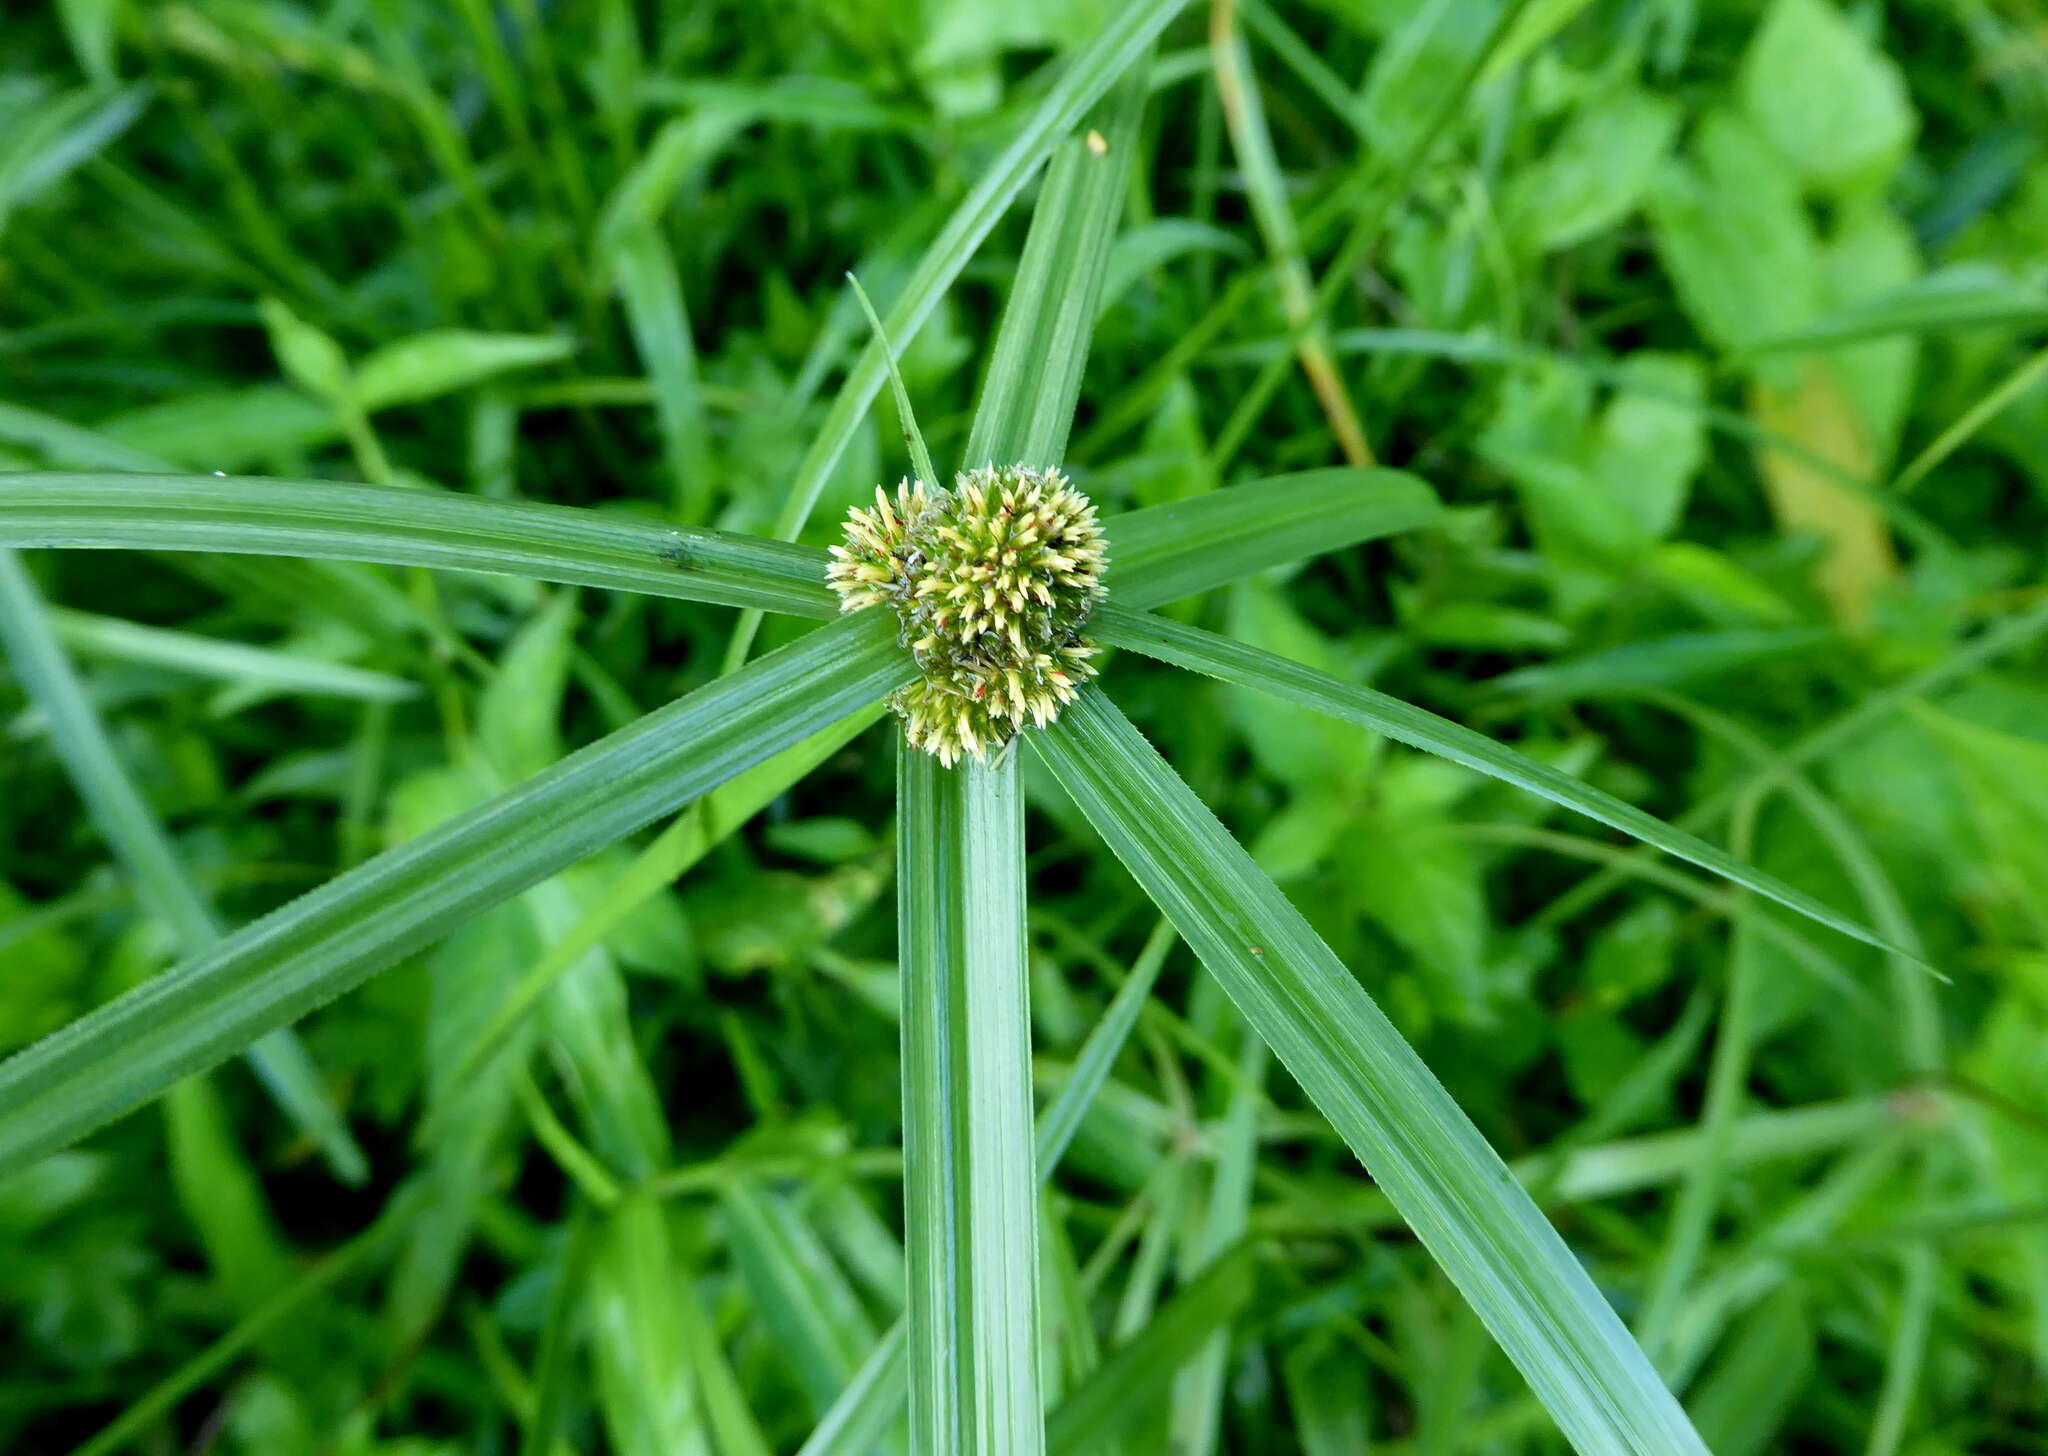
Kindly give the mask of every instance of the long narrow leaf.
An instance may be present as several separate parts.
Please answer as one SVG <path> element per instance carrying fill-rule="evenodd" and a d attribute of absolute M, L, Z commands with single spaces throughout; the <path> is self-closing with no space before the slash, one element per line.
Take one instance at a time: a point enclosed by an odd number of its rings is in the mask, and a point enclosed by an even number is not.
<path fill-rule="evenodd" d="M 1064 133 L 1076 125 L 1184 6 L 1188 0 L 1137 0 L 1115 9 L 1109 22 L 1072 60 L 1009 145 L 958 206 L 883 320 L 888 336 L 899 350 L 907 346 L 987 235 L 1022 190 Z M 845 382 L 801 466 L 778 526 L 777 536 L 793 538 L 807 519 L 819 493 L 886 379 L 886 361 L 879 341 L 869 344 Z"/>
<path fill-rule="evenodd" d="M 602 944 L 633 912 L 690 870 L 707 852 L 838 751 L 883 712 L 880 703 L 829 726 L 728 781 L 681 814 L 608 883 L 602 896 L 585 910 L 577 922 L 553 941 L 496 1005 L 490 1019 L 455 1062 L 448 1079 L 456 1085 L 467 1081 L 508 1039 L 586 952 Z"/>
<path fill-rule="evenodd" d="M 905 1221 L 910 1287 L 907 1314 L 913 1448 L 923 1453 L 1029 1456 L 1044 1449 L 1038 1377 L 1036 1214 L 1026 973 L 1022 803 L 1015 757 L 993 767 L 970 760 L 950 769 L 906 745 L 899 749 L 899 922 L 902 928 Z"/>
<path fill-rule="evenodd" d="M 906 1379 L 908 1320 L 899 1318 L 873 1349 L 801 1448 L 797 1456 L 864 1456 L 878 1447 L 903 1405 Z"/>
<path fill-rule="evenodd" d="M 12 552 L 0 549 L 0 643 L 30 696 L 49 718 L 52 742 L 95 822 L 135 883 L 138 898 L 167 924 L 184 953 L 194 956 L 218 941 L 222 933 L 212 907 L 179 858 L 164 829 L 121 762 L 53 630 L 49 616 L 25 570 Z M 369 1173 L 365 1158 L 323 1088 L 311 1057 L 294 1034 L 280 1027 L 246 1049 L 250 1064 L 285 1114 L 319 1145 L 330 1166 L 345 1182 L 360 1183 Z"/>
<path fill-rule="evenodd" d="M 601 1234 L 589 1285 L 597 1391 L 611 1443 L 618 1456 L 695 1456 L 711 1451 L 704 1434 L 704 1414 L 688 1358 L 687 1310 L 673 1291 L 688 1274 L 679 1261 L 663 1204 L 643 1193 L 624 1201 L 609 1217 Z"/>
<path fill-rule="evenodd" d="M 1136 144 L 1146 78 L 1135 72 L 1097 110 L 1099 149 L 1075 137 L 1056 150 L 1037 204 L 989 365 L 962 464 L 968 467 L 1023 462 L 1042 468 L 1060 463 L 1072 424 L 1104 276 L 1129 173 L 1126 155 Z"/>
<path fill-rule="evenodd" d="M 185 632 L 156 628 L 90 613 L 53 609 L 49 613 L 50 623 L 66 646 L 83 654 L 158 666 L 190 675 L 212 678 L 259 691 L 340 697 L 366 702 L 400 702 L 419 696 L 418 685 L 386 674 L 323 659 Z"/>
<path fill-rule="evenodd" d="M 486 500 L 428 490 L 240 477 L 52 473 L 0 475 L 0 546 L 113 548 L 273 554 L 493 572 L 817 617 L 831 616 L 836 604 L 823 581 L 823 555 L 783 543 L 695 528 L 679 529 L 615 514 L 538 503 Z"/>
<path fill-rule="evenodd" d="M 1177 1374 L 1215 1336 L 1222 1334 L 1250 1301 L 1256 1285 L 1252 1248 L 1241 1243 L 1213 1259 L 1196 1279 L 1187 1282 L 1138 1335 L 1114 1351 L 1059 1406 L 1048 1421 L 1047 1446 L 1052 1456 L 1082 1456 L 1101 1449 L 1157 1409 Z"/>
<path fill-rule="evenodd" d="M 897 350 L 907 347 L 978 248 L 1066 132 L 1073 128 L 1147 49 L 1188 0 L 1137 0 L 1114 9 L 1108 23 L 1073 58 L 1008 146 L 951 214 L 883 320 L 886 336 Z M 774 534 L 792 541 L 807 522 L 820 492 L 865 418 L 886 377 L 889 360 L 878 336 L 863 352 L 845 380 L 801 464 Z M 736 628 L 728 662 L 744 658 L 759 622 L 751 612 Z"/>
<path fill-rule="evenodd" d="M 1059 1093 L 1037 1118 L 1034 1140 L 1037 1173 L 1041 1188 L 1049 1184 L 1086 1112 L 1128 1040 L 1176 937 L 1167 922 L 1162 922 L 1133 965 L 1129 977 L 1084 1042 Z M 906 1327 L 898 1320 L 803 1446 L 800 1456 L 864 1456 L 871 1448 L 872 1432 L 880 1430 L 903 1404 L 906 1378 Z"/>
<path fill-rule="evenodd" d="M 1092 686 L 1045 732 L 1032 735 L 1034 749 L 1369 1170 L 1482 1319 L 1581 1453 L 1704 1452 L 1684 1415 L 1572 1254 L 1438 1081 L 1299 913 L 1106 697 Z"/>
<path fill-rule="evenodd" d="M 610 261 L 636 346 L 654 387 L 653 399 L 672 500 L 679 518 L 693 523 L 706 519 L 711 496 L 710 452 L 689 311 L 678 273 L 677 261 L 659 227 L 648 223 L 624 227 L 610 248 Z"/>
<path fill-rule="evenodd" d="M 856 1375 L 864 1350 L 872 1347 L 876 1335 L 844 1271 L 831 1256 L 817 1230 L 784 1199 L 743 1178 L 729 1185 L 724 1202 L 725 1224 L 733 1259 L 757 1318 L 768 1333 L 777 1354 L 822 1412 Z"/>
<path fill-rule="evenodd" d="M 1038 1120 L 1035 1144 L 1041 1179 L 1048 1179 L 1071 1143 L 1089 1107 L 1136 1024 L 1176 939 L 1169 924 L 1162 921 L 1144 945 L 1128 976 L 1087 1036 L 1060 1091 L 1046 1106 Z"/>
<path fill-rule="evenodd" d="M 1343 379 L 1329 352 L 1326 332 L 1317 305 L 1315 281 L 1303 252 L 1287 179 L 1276 155 L 1249 53 L 1235 23 L 1233 0 L 1222 0 L 1211 7 L 1210 47 L 1217 92 L 1253 216 L 1273 266 L 1282 310 L 1295 333 L 1299 361 L 1346 459 L 1354 465 L 1373 465 L 1373 454 Z"/>
<path fill-rule="evenodd" d="M 477 913 L 523 890 L 902 684 L 912 668 L 880 613 L 844 618 L 572 755 L 517 788 L 353 870 L 0 1064 L 0 1172 L 64 1145 L 335 996 Z"/>
<path fill-rule="evenodd" d="M 1586 816 L 1759 894 L 1852 938 L 1902 955 L 1886 939 L 1848 916 L 1694 836 L 1554 768 L 1524 756 L 1479 733 L 1389 695 L 1342 681 L 1315 669 L 1200 629 L 1112 603 L 1096 612 L 1091 629 L 1098 640 L 1239 685 L 1262 691 L 1362 726 L 1507 783 Z"/>
<path fill-rule="evenodd" d="M 131 549 L 285 555 L 490 572 L 825 618 L 837 604 L 824 582 L 826 555 L 815 548 L 709 530 L 682 529 L 592 510 L 398 488 L 243 477 L 40 473 L 0 475 L 0 547 Z M 1144 608 L 1233 582 L 1260 570 L 1439 521 L 1443 511 L 1425 482 L 1399 471 L 1338 468 L 1279 476 L 1109 518 L 1110 578 L 1120 604 Z M 1014 455 L 1028 436 L 1003 446 Z"/>
<path fill-rule="evenodd" d="M 1145 609 L 1238 580 L 1271 567 L 1389 535 L 1438 523 L 1445 514 L 1434 493 L 1421 479 L 1397 470 L 1339 467 L 1275 477 L 1113 517 L 1104 522 L 1110 554 L 1107 581 L 1115 604 L 1130 609 Z"/>

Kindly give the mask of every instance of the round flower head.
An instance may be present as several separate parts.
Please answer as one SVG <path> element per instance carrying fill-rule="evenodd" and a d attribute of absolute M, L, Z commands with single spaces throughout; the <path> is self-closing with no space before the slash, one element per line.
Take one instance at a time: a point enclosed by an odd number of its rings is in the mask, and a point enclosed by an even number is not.
<path fill-rule="evenodd" d="M 1091 675 L 1094 649 L 1079 633 L 1102 590 L 1105 547 L 1093 505 L 1057 471 L 991 466 L 957 475 L 953 490 L 932 492 L 905 480 L 892 499 L 878 487 L 874 510 L 853 509 L 827 575 L 847 611 L 887 604 L 900 622 L 900 639 L 917 660 L 922 676 L 889 700 L 911 743 L 950 764 L 965 754 L 979 758 L 1008 744 L 1021 729 L 1050 722 Z"/>

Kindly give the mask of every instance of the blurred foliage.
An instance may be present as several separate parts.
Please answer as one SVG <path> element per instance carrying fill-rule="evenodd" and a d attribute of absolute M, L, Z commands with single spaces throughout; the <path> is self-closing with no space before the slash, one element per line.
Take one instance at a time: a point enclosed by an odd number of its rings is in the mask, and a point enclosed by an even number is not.
<path fill-rule="evenodd" d="M 1158 56 L 1068 470 L 1106 505 L 1152 504 L 1342 457 L 1270 263 L 1277 204 L 1324 299 L 1318 337 L 1376 455 L 1430 477 L 1454 521 L 1175 608 L 1279 653 L 1419 701 L 1710 836 L 1760 783 L 1756 862 L 1859 917 L 1901 919 L 1949 985 L 1752 907 L 1490 782 L 1268 699 L 1115 660 L 1119 696 L 1413 1039 L 1640 1329 L 1701 1121 L 1713 1011 L 1745 954 L 1756 993 L 1718 1219 L 1653 1352 L 1715 1450 L 2048 1451 L 2048 395 L 2038 363 L 2048 317 L 2048 28 L 2029 0 L 1243 1 L 1238 14 L 1270 156 L 1239 157 L 1200 15 L 1177 21 Z M 885 310 L 925 245 L 1109 1 L 741 4 L 64 0 L 9 13 L 0 65 L 0 468 L 139 467 L 358 479 L 551 500 L 767 532 L 865 326 L 842 278 L 852 268 Z M 493 911 L 299 1027 L 374 1166 L 364 1187 L 341 1187 L 238 1067 L 0 1183 L 0 1445 L 64 1451 L 211 1350 L 220 1357 L 142 1424 L 136 1449 L 353 1456 L 514 1451 L 544 1410 L 575 1451 L 794 1450 L 901 1309 L 889 742 L 871 731 L 745 826 L 714 825 L 690 868 L 582 955 L 509 1059 L 457 1075 L 499 1001 L 623 871 L 621 849 Z M 732 614 L 667 600 L 265 558 L 43 553 L 32 560 L 122 753 L 201 884 L 237 924 L 717 673 Z M 1325 1126 L 1274 1078 L 1246 1210 L 1223 1206 L 1241 1024 L 1178 949 L 1045 1202 L 1050 1399 L 1117 1357 L 1123 1449 L 1335 1452 L 1553 1449 L 1542 1413 Z M 0 676 L 0 1045 L 13 1050 L 166 965 L 176 947 L 113 869 L 17 686 Z M 1134 887 L 1048 781 L 1033 780 L 1034 1005 L 1042 1086 L 1055 1088 L 1153 926 Z M 1004 220 L 901 364 L 935 457 L 958 454 L 1024 228 Z M 834 469 L 806 539 L 906 465 L 886 408 Z M 1228 1329 L 1218 1426 L 1185 1359 Z M 1232 1218 L 1250 1233 L 1259 1297 L 1235 1262 L 1203 1274 Z M 176 629 L 142 646 L 97 620 Z"/>

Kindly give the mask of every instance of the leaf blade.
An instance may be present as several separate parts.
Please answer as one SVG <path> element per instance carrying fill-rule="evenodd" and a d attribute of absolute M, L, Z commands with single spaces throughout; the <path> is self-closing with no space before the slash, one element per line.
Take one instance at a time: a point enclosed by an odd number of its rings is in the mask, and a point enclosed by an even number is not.
<path fill-rule="evenodd" d="M 0 549 L 0 644 L 29 694 L 50 719 L 52 742 L 101 834 L 135 884 L 139 899 L 168 925 L 185 955 L 194 955 L 221 939 L 221 928 L 211 905 L 180 859 L 167 834 L 120 759 L 54 631 L 50 616 L 14 553 Z M 281 1028 L 246 1049 L 253 1070 L 288 1118 L 316 1142 L 339 1179 L 359 1185 L 369 1175 L 365 1157 L 327 1096 L 309 1053 L 290 1030 Z"/>
<path fill-rule="evenodd" d="M 1026 978 L 1022 798 L 1014 756 L 995 766 L 968 760 L 949 770 L 930 755 L 899 744 L 899 921 L 902 936 L 905 1205 L 912 1447 L 927 1452 L 1030 1453 L 1044 1450 L 1039 1395 L 1035 1174 Z"/>
<path fill-rule="evenodd" d="M 1006 306 L 963 458 L 964 465 L 1023 463 L 1042 470 L 1060 464 L 1072 424 L 1127 177 L 1121 161 L 1136 144 L 1146 87 L 1140 76 L 1124 82 L 1096 108 L 1101 151 L 1076 137 L 1054 150 Z"/>
<path fill-rule="evenodd" d="M 1105 522 L 1110 557 L 1106 580 L 1114 604 L 1143 610 L 1233 582 L 1267 568 L 1441 521 L 1444 512 L 1433 491 L 1422 479 L 1395 469 L 1338 467 L 1278 476 L 1112 517 Z"/>
<path fill-rule="evenodd" d="M 882 620 L 857 616 L 842 619 L 570 756 L 511 791 L 353 870 L 0 1064 L 0 1169 L 62 1146 L 157 1094 L 180 1076 L 213 1065 L 255 1037 L 313 1008 L 442 933 L 903 683 L 910 667 Z"/>
<path fill-rule="evenodd" d="M 167 550 L 290 555 L 507 574 L 823 618 L 835 614 L 836 602 L 824 584 L 824 554 L 813 549 L 704 529 L 678 528 L 598 511 L 526 502 L 492 500 L 411 488 L 236 477 L 77 473 L 0 474 L 0 546 Z"/>
<path fill-rule="evenodd" d="M 1215 1336 L 1220 1335 L 1251 1300 L 1255 1290 L 1255 1266 L 1251 1246 L 1242 1243 L 1222 1252 L 1178 1291 L 1140 1333 L 1115 1350 L 1054 1411 L 1048 1423 L 1048 1450 L 1056 1456 L 1079 1456 L 1126 1432 L 1148 1409 L 1142 1395 L 1163 1397 L 1174 1377 Z"/>
<path fill-rule="evenodd" d="M 1033 736 L 1033 747 L 1362 1161 L 1487 1325 L 1580 1452 L 1705 1451 L 1679 1408 L 1571 1253 L 1452 1099 L 1310 926 L 1099 689 L 1089 688 L 1047 731 Z"/>
<path fill-rule="evenodd" d="M 982 241 L 1028 182 L 1061 134 L 1077 123 L 1188 1 L 1184 0 L 1142 0 L 1122 7 L 1073 60 L 1006 149 L 954 211 L 883 322 L 898 349 L 908 344 Z M 880 344 L 870 343 L 851 372 L 803 463 L 775 534 L 793 539 L 807 519 L 820 491 L 885 380 L 885 362 Z"/>
<path fill-rule="evenodd" d="M 1368 728 L 1554 802 L 1775 901 L 1826 927 L 1883 950 L 1906 954 L 1861 923 L 1695 837 L 1555 769 L 1517 753 L 1482 734 L 1386 694 L 1356 685 L 1210 632 L 1109 603 L 1091 621 L 1097 639 L 1189 669 L 1269 693 Z"/>

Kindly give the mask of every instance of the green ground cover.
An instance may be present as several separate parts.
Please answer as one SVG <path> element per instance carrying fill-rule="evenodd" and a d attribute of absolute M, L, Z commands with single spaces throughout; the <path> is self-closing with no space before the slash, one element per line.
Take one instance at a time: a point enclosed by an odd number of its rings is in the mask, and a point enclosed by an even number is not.
<path fill-rule="evenodd" d="M 0 1449 L 287 1456 L 857 1453 L 2048 1452 L 2048 26 L 2032 0 L 1275 0 L 712 4 L 620 0 L 61 0 L 0 18 L 0 1052 Z M 884 610 L 833 617 L 824 550 L 879 483 L 993 463 L 1061 468 L 1101 509 L 1110 550 L 1095 685 L 1007 753 L 950 770 L 910 753 L 880 700 L 915 674 Z"/>

